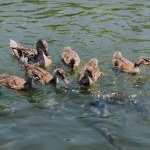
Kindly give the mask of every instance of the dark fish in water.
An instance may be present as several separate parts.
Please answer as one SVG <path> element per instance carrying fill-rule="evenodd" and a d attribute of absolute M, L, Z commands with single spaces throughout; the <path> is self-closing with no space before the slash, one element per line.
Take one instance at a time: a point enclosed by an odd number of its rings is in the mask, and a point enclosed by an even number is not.
<path fill-rule="evenodd" d="M 108 141 L 110 144 L 117 148 L 117 150 L 121 150 L 122 148 L 117 144 L 115 139 L 110 131 L 105 127 L 99 126 L 95 126 L 95 129 L 98 131 L 103 135 L 104 135 L 104 136 Z"/>

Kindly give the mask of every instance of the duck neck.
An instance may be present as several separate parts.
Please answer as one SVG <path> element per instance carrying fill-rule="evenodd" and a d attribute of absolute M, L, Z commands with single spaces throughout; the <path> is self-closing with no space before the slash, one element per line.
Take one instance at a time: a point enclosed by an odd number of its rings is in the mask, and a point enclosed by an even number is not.
<path fill-rule="evenodd" d="M 71 59 L 70 63 L 70 67 L 71 67 L 73 71 L 75 67 L 75 59 Z"/>
<path fill-rule="evenodd" d="M 42 49 L 38 49 L 37 51 L 37 55 L 40 56 L 42 56 L 44 52 L 43 51 Z"/>
<path fill-rule="evenodd" d="M 142 64 L 135 63 L 134 66 L 133 70 L 131 74 L 139 74 L 140 72 L 140 68 L 138 67 Z"/>
<path fill-rule="evenodd" d="M 53 78 L 48 82 L 52 84 L 57 84 L 59 81 L 56 75 L 54 73 Z"/>
<path fill-rule="evenodd" d="M 139 68 L 140 65 L 139 65 L 135 63 L 134 66 L 135 69 Z"/>
<path fill-rule="evenodd" d="M 86 86 L 90 85 L 92 80 L 91 79 L 89 75 L 89 74 L 88 70 L 85 70 L 84 75 L 81 80 L 81 84 L 85 86 Z"/>
<path fill-rule="evenodd" d="M 144 61 L 142 58 L 138 58 L 134 65 L 134 67 L 138 67 L 145 62 Z"/>
<path fill-rule="evenodd" d="M 28 89 L 33 87 L 33 78 L 32 77 L 28 77 L 27 81 L 24 83 L 24 88 L 22 89 Z"/>
<path fill-rule="evenodd" d="M 81 84 L 85 86 L 91 85 L 90 84 L 89 77 L 88 76 L 84 76 L 81 80 Z"/>
<path fill-rule="evenodd" d="M 50 58 L 50 56 L 47 50 L 39 48 L 37 51 L 37 55 L 39 56 L 43 56 L 44 55 L 48 58 Z"/>

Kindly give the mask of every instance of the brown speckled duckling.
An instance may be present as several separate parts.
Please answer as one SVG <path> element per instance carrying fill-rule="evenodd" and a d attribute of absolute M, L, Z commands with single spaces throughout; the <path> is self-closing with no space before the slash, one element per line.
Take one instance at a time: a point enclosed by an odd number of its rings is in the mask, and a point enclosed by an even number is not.
<path fill-rule="evenodd" d="M 96 81 L 97 83 L 98 78 L 100 77 L 101 73 L 98 66 L 98 60 L 96 58 L 92 58 L 89 62 L 85 64 L 83 68 L 81 70 L 79 77 L 79 82 L 81 85 L 88 86 L 94 84 Z"/>
<path fill-rule="evenodd" d="M 131 61 L 130 61 L 124 57 L 122 56 L 121 52 L 115 52 L 113 58 L 112 62 L 114 66 L 118 68 L 120 71 L 131 74 L 139 74 L 140 72 L 140 68 L 138 67 L 142 64 L 149 66 L 150 66 L 150 60 L 149 58 L 144 56 L 140 56 L 136 61 L 134 65 Z"/>
<path fill-rule="evenodd" d="M 59 81 L 57 77 L 58 76 L 67 84 L 69 83 L 66 77 L 66 75 L 63 69 L 59 68 L 55 69 L 54 71 L 54 75 L 53 75 L 45 70 L 35 65 L 29 64 L 24 64 L 23 67 L 28 75 L 35 77 L 35 79 L 37 79 L 40 83 L 45 84 L 50 84 L 48 83 L 57 84 Z"/>
<path fill-rule="evenodd" d="M 12 49 L 13 55 L 15 55 L 21 62 L 26 63 L 32 64 L 36 64 L 41 67 L 46 67 L 50 66 L 52 62 L 50 56 L 48 52 L 48 43 L 43 39 L 41 39 L 37 41 L 36 46 L 36 50 L 27 48 L 25 48 L 19 45 L 19 44 L 12 40 L 10 40 L 10 46 Z"/>
<path fill-rule="evenodd" d="M 66 65 L 70 66 L 72 70 L 75 70 L 80 64 L 80 58 L 77 52 L 76 52 L 69 47 L 64 47 L 62 54 L 62 59 Z"/>
<path fill-rule="evenodd" d="M 33 82 L 32 77 L 28 77 L 27 80 L 25 80 L 17 76 L 5 74 L 1 74 L 3 75 L 0 75 L 0 85 L 5 86 L 9 88 L 15 89 L 18 90 L 22 90 L 32 88 L 33 84 Z"/>

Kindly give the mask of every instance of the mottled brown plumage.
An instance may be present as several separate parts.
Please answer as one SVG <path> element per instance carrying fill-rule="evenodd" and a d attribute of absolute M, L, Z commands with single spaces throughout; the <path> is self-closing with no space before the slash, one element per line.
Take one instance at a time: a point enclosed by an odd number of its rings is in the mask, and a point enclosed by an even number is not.
<path fill-rule="evenodd" d="M 35 65 L 29 64 L 24 64 L 23 67 L 28 75 L 32 76 L 37 80 L 43 84 L 48 84 L 50 83 L 57 84 L 59 80 L 58 81 L 57 75 L 62 78 L 63 81 L 67 84 L 68 84 L 68 79 L 67 81 L 66 76 L 64 70 L 60 68 L 55 69 L 54 71 L 54 75 L 53 75 L 49 72 L 48 72 L 45 70 Z"/>
<path fill-rule="evenodd" d="M 79 79 L 79 83 L 82 85 L 88 86 L 94 84 L 96 81 L 97 83 L 97 81 L 101 74 L 100 69 L 99 71 L 98 60 L 96 58 L 92 58 L 89 62 L 84 65 L 80 72 Z"/>
<path fill-rule="evenodd" d="M 26 79 L 25 81 L 24 79 L 17 76 L 5 74 L 1 74 L 0 77 L 0 85 L 5 86 L 9 88 L 15 89 L 17 90 L 21 90 L 25 89 L 32 88 L 32 77 L 28 77 L 27 81 Z"/>
<path fill-rule="evenodd" d="M 76 52 L 69 47 L 64 47 L 62 54 L 62 59 L 66 65 L 70 66 L 72 70 L 75 70 L 80 64 L 80 58 L 77 52 Z"/>
<path fill-rule="evenodd" d="M 120 71 L 131 74 L 139 74 L 140 72 L 140 68 L 138 67 L 142 64 L 149 66 L 150 66 L 150 60 L 149 58 L 144 56 L 140 56 L 136 61 L 134 65 L 131 61 L 130 61 L 124 57 L 122 56 L 121 52 L 115 52 L 113 58 L 112 62 L 114 66 L 120 70 Z"/>
<path fill-rule="evenodd" d="M 12 49 L 13 55 L 15 55 L 20 61 L 24 63 L 37 64 L 39 66 L 43 67 L 47 67 L 51 65 L 52 61 L 51 62 L 50 55 L 48 53 L 48 46 L 47 42 L 43 39 L 41 39 L 37 41 L 36 46 L 36 50 L 34 49 L 25 48 L 19 45 L 19 44 L 12 40 L 10 40 L 10 46 Z"/>

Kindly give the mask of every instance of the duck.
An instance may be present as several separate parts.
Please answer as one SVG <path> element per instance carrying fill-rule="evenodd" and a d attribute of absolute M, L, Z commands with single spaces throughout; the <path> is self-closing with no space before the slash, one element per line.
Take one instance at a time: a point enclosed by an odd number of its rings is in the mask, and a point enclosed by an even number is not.
<path fill-rule="evenodd" d="M 51 57 L 50 56 L 48 52 L 48 43 L 43 39 L 39 39 L 36 44 L 36 49 L 31 49 L 23 47 L 19 44 L 13 40 L 11 38 L 10 41 L 10 47 L 12 48 L 12 52 L 14 56 L 15 56 L 23 63 L 36 64 L 37 66 L 44 67 L 49 67 L 52 63 Z"/>
<path fill-rule="evenodd" d="M 84 65 L 81 70 L 79 74 L 79 82 L 81 85 L 88 86 L 96 83 L 98 79 L 101 75 L 102 73 L 100 71 L 98 64 L 98 60 L 97 58 L 93 58 L 89 60 L 89 62 Z"/>
<path fill-rule="evenodd" d="M 123 57 L 121 52 L 115 52 L 113 56 L 112 64 L 122 72 L 130 74 L 140 74 L 140 68 L 139 68 L 141 64 L 143 64 L 149 66 L 150 66 L 150 59 L 148 57 L 144 56 L 140 56 L 136 61 L 134 64 L 129 60 L 124 57 Z"/>
<path fill-rule="evenodd" d="M 54 70 L 54 74 L 53 75 L 49 72 L 40 67 L 36 66 L 38 65 L 32 64 L 23 64 L 23 67 L 25 71 L 29 76 L 33 76 L 35 80 L 37 80 L 41 83 L 45 85 L 50 83 L 52 84 L 56 84 L 60 81 L 59 80 L 57 76 L 59 76 L 64 82 L 64 83 L 68 84 L 69 82 L 66 77 L 65 71 L 61 68 L 57 68 Z"/>
<path fill-rule="evenodd" d="M 12 89 L 18 90 L 22 90 L 29 89 L 33 87 L 33 80 L 32 76 L 28 76 L 27 80 L 24 79 L 14 75 L 5 74 L 1 74 L 0 77 L 0 85 L 5 86 Z"/>
<path fill-rule="evenodd" d="M 81 61 L 79 56 L 77 52 L 74 50 L 70 48 L 72 47 L 67 46 L 69 47 L 64 47 L 61 57 L 64 63 L 68 66 L 73 70 L 74 70 L 79 66 Z"/>

